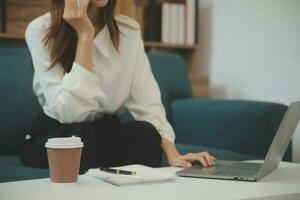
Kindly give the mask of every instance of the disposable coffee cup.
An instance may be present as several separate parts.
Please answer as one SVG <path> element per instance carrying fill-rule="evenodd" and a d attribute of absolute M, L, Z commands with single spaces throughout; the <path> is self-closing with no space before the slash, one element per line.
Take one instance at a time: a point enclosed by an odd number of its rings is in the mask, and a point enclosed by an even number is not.
<path fill-rule="evenodd" d="M 45 145 L 47 151 L 49 167 L 51 182 L 56 183 L 77 183 L 80 165 L 82 147 L 84 146 L 82 142 L 80 137 L 74 137 L 62 138 L 52 138 L 47 141 Z"/>

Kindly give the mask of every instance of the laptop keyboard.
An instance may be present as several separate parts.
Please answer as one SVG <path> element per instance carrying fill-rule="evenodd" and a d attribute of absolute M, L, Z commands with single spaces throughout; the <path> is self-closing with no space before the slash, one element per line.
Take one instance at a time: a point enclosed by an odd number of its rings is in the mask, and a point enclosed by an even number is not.
<path fill-rule="evenodd" d="M 261 167 L 261 164 L 253 163 L 235 163 L 233 164 L 228 166 L 222 167 L 215 172 L 214 175 L 226 176 L 241 177 L 251 177 L 257 174 L 259 171 Z"/>

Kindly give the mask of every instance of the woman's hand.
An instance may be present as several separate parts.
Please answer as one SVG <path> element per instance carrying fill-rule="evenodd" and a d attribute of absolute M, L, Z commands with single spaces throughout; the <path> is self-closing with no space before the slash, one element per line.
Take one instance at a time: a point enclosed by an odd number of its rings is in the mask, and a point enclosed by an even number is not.
<path fill-rule="evenodd" d="M 90 71 L 92 71 L 93 61 L 92 53 L 93 45 L 93 40 L 95 33 L 95 29 L 91 21 L 88 16 L 87 12 L 87 8 L 90 0 L 81 0 L 81 3 L 80 8 L 77 4 L 76 0 L 63 0 L 65 1 L 65 5 L 64 9 L 63 18 L 69 24 L 73 27 L 77 34 L 78 39 L 76 53 L 75 58 L 75 62 L 82 66 L 86 69 Z"/>
<path fill-rule="evenodd" d="M 79 39 L 88 37 L 89 39 L 94 37 L 95 31 L 94 27 L 89 18 L 87 14 L 87 8 L 90 0 L 81 0 L 82 4 L 78 7 L 76 0 L 63 0 L 65 1 L 65 5 L 64 9 L 63 18 L 65 20 L 74 28 L 77 33 Z"/>
<path fill-rule="evenodd" d="M 213 166 L 215 163 L 216 157 L 212 156 L 207 152 L 193 153 L 189 153 L 184 155 L 180 155 L 180 154 L 177 150 L 174 144 L 169 141 L 168 139 L 164 138 L 162 138 L 162 148 L 167 157 L 170 166 L 179 167 L 183 167 L 188 168 L 186 167 L 191 167 L 193 162 L 199 162 L 205 167 Z"/>
<path fill-rule="evenodd" d="M 205 167 L 210 167 L 214 165 L 216 160 L 217 159 L 213 156 L 212 156 L 207 152 L 201 152 L 199 153 L 190 153 L 183 155 L 178 154 L 178 155 L 168 158 L 170 166 L 181 167 L 188 168 L 186 167 L 191 167 L 193 162 L 199 162 Z"/>

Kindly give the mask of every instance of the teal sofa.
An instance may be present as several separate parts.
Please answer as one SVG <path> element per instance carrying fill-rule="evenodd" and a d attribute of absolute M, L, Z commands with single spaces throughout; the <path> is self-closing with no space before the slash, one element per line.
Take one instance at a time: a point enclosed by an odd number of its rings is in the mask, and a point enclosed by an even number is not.
<path fill-rule="evenodd" d="M 187 67 L 183 59 L 179 56 L 172 54 L 148 54 L 154 75 L 159 85 L 162 95 L 162 100 L 167 112 L 167 118 L 174 127 L 177 137 L 176 144 L 179 150 L 183 153 L 191 151 L 208 151 L 216 156 L 220 159 L 236 160 L 263 159 L 267 151 L 278 126 L 287 108 L 285 105 L 275 103 L 231 100 L 192 99 L 191 86 L 187 74 Z M 19 155 L 22 143 L 27 131 L 41 109 L 32 90 L 32 79 L 33 71 L 30 54 L 26 47 L 12 47 L 8 48 L 0 47 L 0 144 L 0 182 L 14 181 L 46 177 L 49 177 L 48 170 L 22 166 Z M 291 146 L 289 146 L 284 159 L 291 162 Z M 131 120 L 127 113 L 120 116 L 124 120 Z"/>

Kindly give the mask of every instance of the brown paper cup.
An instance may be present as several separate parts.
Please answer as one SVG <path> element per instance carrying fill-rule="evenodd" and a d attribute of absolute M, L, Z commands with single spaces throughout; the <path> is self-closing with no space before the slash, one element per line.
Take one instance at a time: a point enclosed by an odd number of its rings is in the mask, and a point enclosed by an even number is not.
<path fill-rule="evenodd" d="M 49 167 L 51 181 L 55 183 L 72 183 L 77 182 L 79 171 L 80 166 L 81 152 L 82 148 L 66 149 L 59 149 L 47 148 L 47 151 Z"/>
<path fill-rule="evenodd" d="M 83 145 L 80 138 L 74 137 L 69 138 L 55 138 L 49 139 L 45 146 L 46 146 L 47 150 L 48 159 L 49 167 L 51 182 L 58 183 L 76 183 L 78 178 L 81 157 L 81 153 Z"/>

